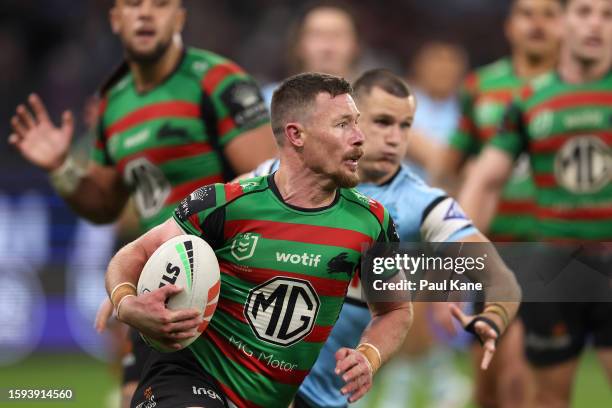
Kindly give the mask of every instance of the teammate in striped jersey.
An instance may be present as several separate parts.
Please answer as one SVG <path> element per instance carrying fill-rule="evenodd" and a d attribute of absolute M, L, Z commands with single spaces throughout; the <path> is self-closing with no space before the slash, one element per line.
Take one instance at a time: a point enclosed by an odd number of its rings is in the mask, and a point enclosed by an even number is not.
<path fill-rule="evenodd" d="M 149 229 L 167 219 L 179 201 L 196 188 L 211 183 L 231 180 L 233 176 L 255 168 L 260 162 L 274 155 L 275 150 L 266 108 L 255 81 L 233 62 L 207 51 L 184 47 L 181 40 L 181 33 L 187 13 L 179 0 L 117 0 L 110 14 L 112 29 L 122 42 L 125 53 L 125 61 L 102 90 L 97 141 L 88 169 L 79 168 L 68 154 L 73 132 L 73 119 L 69 112 L 64 113 L 60 128 L 53 124 L 40 98 L 32 94 L 29 99 L 33 114 L 22 104 L 12 122 L 14 132 L 9 140 L 27 160 L 49 172 L 56 190 L 78 214 L 96 223 L 115 222 L 130 196 L 136 204 L 142 228 Z M 132 383 L 132 391 L 139 377 L 141 360 L 127 366 L 124 373 L 124 381 Z M 146 347 L 136 334 L 136 359 Z M 131 394 L 129 384 L 124 389 L 125 398 L 129 401 Z M 101 310 L 110 312 L 113 308 L 107 307 Z"/>
<path fill-rule="evenodd" d="M 560 59 L 557 69 L 536 79 L 523 89 L 507 113 L 502 130 L 482 153 L 459 198 L 466 210 L 481 225 L 489 225 L 503 184 L 511 174 L 513 160 L 525 151 L 529 154 L 536 187 L 536 210 L 538 239 L 550 241 L 612 241 L 612 167 L 610 163 L 612 136 L 612 0 L 567 0 L 565 6 L 563 26 L 565 30 Z M 590 334 L 612 383 L 612 303 L 566 303 L 552 304 L 530 303 L 525 314 L 527 357 L 535 368 L 538 390 L 538 402 L 543 406 L 569 406 L 571 385 L 580 354 Z"/>
<path fill-rule="evenodd" d="M 506 57 L 478 69 L 468 76 L 461 91 L 461 122 L 440 162 L 443 168 L 439 170 L 438 179 L 454 180 L 458 171 L 467 160 L 478 155 L 486 143 L 494 134 L 514 94 L 529 80 L 553 68 L 557 58 L 560 36 L 559 30 L 561 7 L 559 0 L 513 0 L 510 13 L 506 25 L 506 35 L 512 48 L 511 57 Z M 492 239 L 498 241 L 529 240 L 531 227 L 533 220 L 531 216 L 533 188 L 527 158 L 523 157 L 505 188 L 502 201 L 497 210 L 495 219 L 487 232 Z"/>
<path fill-rule="evenodd" d="M 440 161 L 442 168 L 438 168 L 435 183 L 456 192 L 456 186 L 451 186 L 451 181 L 456 179 L 464 163 L 478 156 L 486 143 L 493 137 L 514 94 L 529 80 L 551 69 L 556 62 L 559 48 L 561 5 L 559 0 L 513 0 L 505 28 L 507 38 L 511 47 L 511 55 L 480 68 L 467 77 L 460 95 L 461 111 L 460 125 L 454 134 Z M 509 329 L 508 335 L 500 342 L 498 352 L 488 372 L 476 372 L 475 400 L 482 406 L 492 406 L 496 404 L 509 407 L 529 406 L 532 395 L 527 363 L 519 351 L 522 347 L 522 329 L 520 321 L 516 321 Z M 533 204 L 534 187 L 527 155 L 522 155 L 515 165 L 512 176 L 505 186 L 493 220 L 487 230 L 477 225 L 492 241 L 528 241 L 533 238 L 532 234 L 534 225 Z M 473 349 L 475 364 L 481 358 L 478 346 Z"/>
<path fill-rule="evenodd" d="M 123 282 L 135 283 L 148 256 L 164 241 L 180 234 L 193 234 L 202 237 L 214 248 L 221 267 L 221 288 L 217 310 L 206 331 L 188 349 L 178 353 L 156 355 L 145 372 L 133 401 L 133 407 L 150 401 L 153 394 L 157 406 L 191 406 L 224 407 L 227 401 L 238 407 L 286 407 L 314 363 L 340 312 L 348 286 L 360 263 L 362 244 L 398 241 L 393 222 L 384 206 L 352 189 L 358 182 L 357 163 L 362 154 L 363 135 L 357 126 L 359 114 L 351 96 L 352 88 L 343 79 L 323 74 L 300 74 L 285 81 L 274 93 L 272 104 L 272 125 L 280 149 L 281 165 L 277 172 L 269 176 L 243 180 L 237 183 L 209 185 L 194 192 L 179 205 L 173 217 L 120 250 L 110 263 L 106 276 L 108 293 Z M 390 302 L 370 304 L 374 318 L 357 348 L 341 348 L 336 355 L 336 369 L 346 377 L 351 401 L 357 400 L 369 390 L 375 372 L 401 344 L 411 321 L 410 302 Z M 121 319 L 163 343 L 177 346 L 176 339 L 191 334 L 201 322 L 198 313 L 187 310 L 170 312 L 163 307 L 166 297 L 178 289 L 167 286 L 150 294 L 125 298 L 118 313 Z M 340 258 L 347 267 L 336 271 L 328 266 Z M 191 391 L 200 388 L 212 391 L 202 394 Z M 112 299 L 116 305 L 123 299 Z"/>

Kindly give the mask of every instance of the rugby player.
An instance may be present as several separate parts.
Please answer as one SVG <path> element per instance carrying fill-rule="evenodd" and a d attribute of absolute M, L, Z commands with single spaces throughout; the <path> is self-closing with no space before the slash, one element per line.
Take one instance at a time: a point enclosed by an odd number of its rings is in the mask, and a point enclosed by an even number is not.
<path fill-rule="evenodd" d="M 365 134 L 364 155 L 359 164 L 359 191 L 384 203 L 397 223 L 400 241 L 409 242 L 422 241 L 431 242 L 489 242 L 472 225 L 471 221 L 465 217 L 455 201 L 440 190 L 429 187 L 401 163 L 409 142 L 409 131 L 414 117 L 416 102 L 407 85 L 397 76 L 386 70 L 378 69 L 365 72 L 354 84 L 355 101 L 361 113 L 359 126 Z M 370 320 L 369 312 L 361 296 L 361 287 L 351 286 L 339 318 L 316 363 L 300 388 L 295 401 L 295 407 L 347 407 L 345 379 L 334 372 L 334 354 L 339 347 L 356 347 L 362 332 Z M 508 323 L 504 319 L 513 318 L 518 306 L 518 302 L 501 302 L 494 306 L 486 304 L 482 316 L 490 318 L 503 331 Z M 500 264 L 498 269 L 488 271 L 497 284 L 508 289 L 507 299 L 519 299 L 519 291 L 513 274 Z M 495 349 L 496 334 L 487 329 L 486 324 L 482 323 L 480 335 L 486 349 L 481 368 L 486 369 Z M 255 169 L 255 175 L 273 171 L 279 164 L 268 161 Z M 455 307 L 452 312 L 464 326 L 473 319 Z M 499 304 L 506 310 L 507 317 L 500 317 Z M 487 279 L 483 276 L 475 276 L 476 280 Z"/>
<path fill-rule="evenodd" d="M 181 290 L 171 285 L 137 297 L 133 288 L 148 257 L 166 240 L 184 234 L 201 236 L 214 248 L 221 266 L 221 291 L 217 310 L 208 327 L 192 346 L 177 353 L 152 355 L 132 403 L 133 407 L 152 400 L 160 407 L 191 406 L 223 407 L 226 400 L 239 407 L 286 407 L 314 363 L 340 312 L 347 288 L 360 263 L 362 244 L 398 241 L 393 222 L 383 206 L 352 189 L 358 183 L 357 164 L 362 154 L 363 135 L 357 126 L 359 114 L 351 96 L 350 84 L 334 76 L 313 73 L 297 75 L 286 80 L 274 93 L 272 104 L 272 125 L 280 150 L 280 169 L 272 175 L 226 184 L 213 184 L 195 191 L 178 206 L 172 218 L 121 249 L 109 264 L 106 280 L 120 319 L 160 342 L 178 348 L 177 339 L 191 336 L 202 320 L 194 310 L 168 311 L 164 306 L 167 297 Z M 355 402 L 370 389 L 373 374 L 402 343 L 411 321 L 411 308 L 409 302 L 370 303 L 373 319 L 356 348 L 337 349 L 335 370 L 347 380 L 345 391 Z M 260 298 L 270 294 L 273 287 L 282 287 L 286 294 L 299 287 L 298 294 L 306 299 L 303 307 L 283 310 L 278 313 L 262 313 Z M 286 255 L 307 253 L 322 259 L 314 264 L 287 262 Z M 340 256 L 349 268 L 336 274 L 328 268 Z M 235 241 L 252 249 L 246 255 L 231 250 Z M 276 308 L 288 308 L 281 298 L 270 299 Z M 281 331 L 268 329 L 278 324 L 278 316 L 285 316 Z M 284 326 L 300 328 L 289 335 L 282 333 Z M 213 391 L 201 394 L 191 391 L 200 388 Z M 264 354 L 283 364 L 270 364 Z"/>
<path fill-rule="evenodd" d="M 463 166 L 479 154 L 483 146 L 493 137 L 501 122 L 505 109 L 512 100 L 513 95 L 529 80 L 553 68 L 557 60 L 560 37 L 560 27 L 561 5 L 559 0 L 513 0 L 505 27 L 506 36 L 511 48 L 511 55 L 478 69 L 467 77 L 461 93 L 461 119 L 460 126 L 450 140 L 450 145 L 444 151 L 435 174 L 434 184 L 442 186 L 448 191 L 457 192 L 457 180 Z M 523 332 L 520 321 L 516 320 L 500 343 L 498 352 L 489 372 L 477 372 L 475 398 L 480 406 L 520 407 L 529 405 L 533 394 L 528 367 L 522 352 Z M 516 163 L 513 174 L 505 187 L 493 221 L 486 230 L 476 222 L 476 226 L 494 241 L 528 241 L 533 238 L 533 200 L 534 188 L 527 156 L 522 156 Z M 478 346 L 472 349 L 475 365 L 482 358 Z"/>
<path fill-rule="evenodd" d="M 74 129 L 71 112 L 64 112 L 60 126 L 54 126 L 40 97 L 32 94 L 28 99 L 32 112 L 21 104 L 11 122 L 14 131 L 9 140 L 27 160 L 47 171 L 56 190 L 79 215 L 98 224 L 116 221 L 131 196 L 136 205 L 142 228 L 149 229 L 167 219 L 179 201 L 199 186 L 232 179 L 234 175 L 253 169 L 262 161 L 275 155 L 275 148 L 266 107 L 259 90 L 253 79 L 234 63 L 208 51 L 185 47 L 180 38 L 187 14 L 180 0 L 116 0 L 109 14 L 112 29 L 124 46 L 125 60 L 102 89 L 97 139 L 92 159 L 86 169 L 79 167 L 68 153 Z M 148 349 L 134 332 L 136 362 L 124 368 L 124 400 L 129 401 L 140 374 L 142 360 Z M 102 309 L 104 316 L 113 309 L 107 307 Z"/>
<path fill-rule="evenodd" d="M 612 237 L 612 190 L 610 161 L 612 98 L 612 0 L 569 0 L 564 2 L 563 26 L 564 32 L 559 63 L 556 69 L 536 79 L 522 90 L 507 112 L 502 130 L 483 151 L 461 192 L 460 201 L 479 226 L 490 224 L 504 184 L 511 175 L 514 159 L 527 152 L 534 172 L 537 239 L 549 241 L 610 241 Z M 549 407 L 564 407 L 570 404 L 572 384 L 578 361 L 588 336 L 592 336 L 593 344 L 612 384 L 612 303 L 526 303 L 523 318 L 526 334 L 525 340 L 528 360 L 535 369 L 538 405 Z"/>

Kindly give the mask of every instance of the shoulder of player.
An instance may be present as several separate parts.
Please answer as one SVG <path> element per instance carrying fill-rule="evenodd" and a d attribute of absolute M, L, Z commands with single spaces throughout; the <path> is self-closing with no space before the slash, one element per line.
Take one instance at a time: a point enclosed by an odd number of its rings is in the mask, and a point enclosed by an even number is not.
<path fill-rule="evenodd" d="M 552 88 L 558 85 L 559 82 L 556 73 L 553 71 L 549 71 L 538 76 L 528 81 L 520 88 L 515 96 L 515 105 L 523 106 L 531 103 L 535 96 Z"/>
<path fill-rule="evenodd" d="M 227 58 L 207 50 L 192 48 L 188 48 L 186 52 L 186 60 L 181 72 L 199 83 L 202 89 L 209 93 L 213 92 L 217 85 L 221 83 L 225 77 L 235 74 L 242 75 L 247 75 L 243 68 L 233 61 Z"/>
<path fill-rule="evenodd" d="M 217 183 L 204 186 L 195 190 L 180 203 L 177 208 L 177 214 L 180 219 L 186 219 L 196 213 L 203 213 L 208 214 L 218 209 L 240 201 L 244 197 L 248 196 L 251 194 L 263 191 L 268 188 L 267 182 L 265 177 L 256 177 L 229 183 Z"/>
<path fill-rule="evenodd" d="M 405 203 L 405 208 L 418 214 L 424 219 L 429 211 L 433 207 L 447 197 L 447 193 L 440 189 L 431 186 L 408 168 L 402 165 L 402 169 L 394 182 L 395 186 L 397 200 Z"/>
<path fill-rule="evenodd" d="M 467 76 L 464 85 L 467 90 L 475 93 L 480 91 L 489 87 L 491 83 L 495 83 L 514 75 L 511 59 L 507 58 L 502 58 L 493 62 L 478 68 Z"/>
<path fill-rule="evenodd" d="M 375 222 L 382 226 L 385 224 L 385 218 L 388 218 L 388 212 L 384 206 L 381 203 L 374 199 L 365 195 L 354 188 L 349 189 L 343 188 L 340 193 L 342 198 L 353 204 L 365 214 L 369 214 Z"/>
<path fill-rule="evenodd" d="M 222 199 L 219 205 L 226 205 L 240 202 L 243 198 L 248 197 L 253 194 L 262 192 L 268 189 L 267 176 L 259 176 L 235 181 L 228 183 L 217 185 L 217 190 L 222 194 L 218 194 Z"/>
<path fill-rule="evenodd" d="M 113 100 L 126 89 L 126 87 L 131 77 L 128 65 L 125 61 L 121 62 L 103 82 L 98 91 L 98 95 L 100 99 L 105 101 L 106 104 Z"/>
<path fill-rule="evenodd" d="M 400 174 L 403 177 L 397 181 L 401 183 L 398 187 L 407 194 L 414 195 L 427 201 L 431 201 L 441 196 L 446 196 L 446 193 L 442 190 L 436 187 L 431 186 L 408 168 L 402 166 L 402 170 Z"/>

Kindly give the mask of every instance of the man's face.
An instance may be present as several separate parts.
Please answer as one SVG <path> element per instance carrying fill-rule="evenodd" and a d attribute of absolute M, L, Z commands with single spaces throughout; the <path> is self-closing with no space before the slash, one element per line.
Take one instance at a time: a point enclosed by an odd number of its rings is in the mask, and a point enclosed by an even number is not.
<path fill-rule="evenodd" d="M 135 62 L 144 63 L 156 62 L 165 52 L 171 44 L 173 36 L 181 32 L 185 18 L 185 12 L 181 5 L 180 0 L 117 0 L 110 14 L 111 23 L 114 33 L 118 35 L 126 51 L 128 59 Z"/>
<path fill-rule="evenodd" d="M 455 94 L 467 69 L 467 63 L 465 55 L 461 49 L 451 44 L 439 43 L 431 43 L 424 48 L 418 55 L 414 67 L 415 81 L 418 86 L 431 96 L 438 98 L 448 98 Z"/>
<path fill-rule="evenodd" d="M 612 0 L 570 0 L 566 11 L 564 20 L 565 32 L 565 45 L 569 50 L 572 56 L 586 62 L 596 62 L 609 55 L 612 49 Z"/>
<path fill-rule="evenodd" d="M 362 115 L 360 126 L 365 136 L 364 155 L 360 162 L 360 173 L 364 180 L 378 180 L 396 172 L 407 151 L 409 131 L 413 121 L 416 107 L 415 100 L 412 96 L 403 98 L 395 96 L 378 87 L 374 87 L 369 94 L 360 96 L 358 100 Z"/>
<path fill-rule="evenodd" d="M 304 71 L 321 72 L 336 75 L 345 75 L 349 71 L 358 51 L 357 39 L 353 23 L 349 15 L 339 9 L 322 7 L 311 11 L 304 20 L 297 51 L 298 58 L 302 60 Z"/>
<path fill-rule="evenodd" d="M 303 143 L 302 153 L 305 166 L 315 173 L 331 178 L 338 187 L 355 187 L 359 181 L 357 173 L 358 161 L 363 154 L 362 148 L 364 137 L 357 125 L 359 113 L 352 98 L 349 94 L 339 95 L 333 98 L 327 93 L 319 93 L 316 98 L 313 108 L 303 126 Z"/>
<path fill-rule="evenodd" d="M 561 22 L 562 8 L 557 0 L 517 0 L 514 5 L 509 19 L 507 25 L 507 35 L 512 47 L 533 57 L 543 57 L 556 53 L 559 45 L 561 33 Z"/>

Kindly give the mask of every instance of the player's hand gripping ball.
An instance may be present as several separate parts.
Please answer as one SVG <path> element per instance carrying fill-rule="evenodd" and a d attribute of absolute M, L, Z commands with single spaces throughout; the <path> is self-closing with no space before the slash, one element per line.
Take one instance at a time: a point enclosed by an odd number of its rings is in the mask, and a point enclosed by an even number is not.
<path fill-rule="evenodd" d="M 188 309 L 198 309 L 202 314 L 203 321 L 197 329 L 197 335 L 179 341 L 183 348 L 193 343 L 206 328 L 212 318 L 217 305 L 220 288 L 220 274 L 218 261 L 212 248 L 201 238 L 191 235 L 182 235 L 173 238 L 164 243 L 154 252 L 145 265 L 139 279 L 137 290 L 138 296 L 150 292 L 167 285 L 175 285 L 184 289 L 167 299 L 166 306 L 169 310 Z M 158 351 L 165 352 L 177 351 L 163 345 L 152 338 L 142 335 L 145 341 Z"/>

